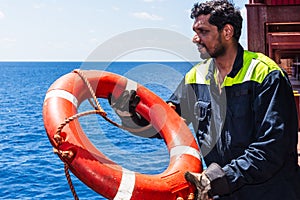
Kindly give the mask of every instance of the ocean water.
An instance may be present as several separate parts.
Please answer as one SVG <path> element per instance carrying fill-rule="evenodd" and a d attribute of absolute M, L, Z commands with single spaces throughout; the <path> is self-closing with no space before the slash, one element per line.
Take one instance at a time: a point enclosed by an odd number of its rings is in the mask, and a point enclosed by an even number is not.
<path fill-rule="evenodd" d="M 43 103 L 46 92 L 52 83 L 61 76 L 75 69 L 91 69 L 104 70 L 123 75 L 144 85 L 153 91 L 165 100 L 171 95 L 187 70 L 191 68 L 191 63 L 179 62 L 168 62 L 154 63 L 144 62 L 92 63 L 68 62 L 0 62 L 1 77 L 0 84 L 0 199 L 72 199 L 73 197 L 66 180 L 62 161 L 53 152 L 45 131 L 42 115 Z M 155 174 L 163 172 L 167 167 L 169 160 L 168 152 L 163 140 L 138 137 L 114 127 L 96 116 L 89 116 L 80 119 L 85 132 L 98 149 L 114 161 L 128 169 L 147 174 Z M 80 181 L 71 172 L 71 177 L 79 199 L 105 199 Z M 100 100 L 104 109 L 115 118 L 106 100 Z M 81 111 L 91 109 L 87 103 L 83 102 L 79 109 Z"/>

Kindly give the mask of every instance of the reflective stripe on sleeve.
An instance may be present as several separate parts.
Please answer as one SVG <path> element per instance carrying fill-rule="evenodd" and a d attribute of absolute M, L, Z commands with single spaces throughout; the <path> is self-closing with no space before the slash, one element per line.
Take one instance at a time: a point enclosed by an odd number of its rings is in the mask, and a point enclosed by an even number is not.
<path fill-rule="evenodd" d="M 255 68 L 259 61 L 255 59 L 252 59 L 251 63 L 249 67 L 243 80 L 243 82 L 245 82 L 251 80 L 252 75 Z"/>

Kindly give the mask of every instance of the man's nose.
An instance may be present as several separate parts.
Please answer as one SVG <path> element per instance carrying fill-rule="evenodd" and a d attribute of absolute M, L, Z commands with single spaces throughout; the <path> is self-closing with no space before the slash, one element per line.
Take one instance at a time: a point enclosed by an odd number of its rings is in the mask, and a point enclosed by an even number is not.
<path fill-rule="evenodd" d="M 192 38 L 193 43 L 200 43 L 200 38 L 197 34 L 195 36 L 194 34 L 193 40 Z"/>

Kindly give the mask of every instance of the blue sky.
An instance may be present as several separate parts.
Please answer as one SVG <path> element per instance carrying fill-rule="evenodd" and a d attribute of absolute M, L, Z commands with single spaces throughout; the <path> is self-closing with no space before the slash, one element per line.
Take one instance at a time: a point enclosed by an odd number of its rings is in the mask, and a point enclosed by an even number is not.
<path fill-rule="evenodd" d="M 118 37 L 135 30 L 135 34 L 132 34 L 126 43 L 134 43 L 134 37 L 143 37 L 138 30 L 143 30 L 149 28 L 161 29 L 173 32 L 189 39 L 193 36 L 191 26 L 193 22 L 189 17 L 189 12 L 193 5 L 197 1 L 187 0 L 113 0 L 111 1 L 105 0 L 8 0 L 0 0 L 0 61 L 83 61 L 87 60 L 99 46 L 106 47 L 105 51 L 113 51 L 119 46 L 124 45 L 119 41 L 117 45 Z M 122 52 L 120 56 L 115 54 L 116 60 L 176 60 L 176 56 L 170 54 L 171 51 L 163 51 L 159 44 L 160 51 L 154 50 L 155 48 L 145 50 L 148 45 L 143 45 L 137 48 L 141 50 L 131 49 L 126 53 Z M 249 2 L 245 0 L 234 0 L 233 2 L 240 8 L 244 17 L 244 27 L 240 43 L 246 48 L 246 23 L 245 14 L 246 14 L 245 3 Z M 145 34 L 145 40 L 151 38 L 151 34 Z M 175 39 L 173 43 L 176 45 L 178 41 Z"/>

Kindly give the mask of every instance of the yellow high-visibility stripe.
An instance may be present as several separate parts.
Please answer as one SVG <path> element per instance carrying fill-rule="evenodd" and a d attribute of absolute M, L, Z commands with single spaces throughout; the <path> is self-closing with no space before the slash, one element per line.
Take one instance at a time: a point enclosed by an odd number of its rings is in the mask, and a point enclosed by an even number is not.
<path fill-rule="evenodd" d="M 244 51 L 243 64 L 244 65 L 236 75 L 234 78 L 226 76 L 222 85 L 222 87 L 227 86 L 231 86 L 237 84 L 241 84 L 248 81 L 253 81 L 258 83 L 262 83 L 263 81 L 270 72 L 277 70 L 281 72 L 283 76 L 285 76 L 282 70 L 273 60 L 261 53 L 256 53 L 248 51 Z M 212 60 L 213 59 L 208 59 L 207 61 L 200 63 L 196 65 L 186 74 L 185 79 L 185 84 L 203 84 L 208 85 L 210 80 L 206 80 L 206 76 L 208 72 L 209 66 Z"/>

